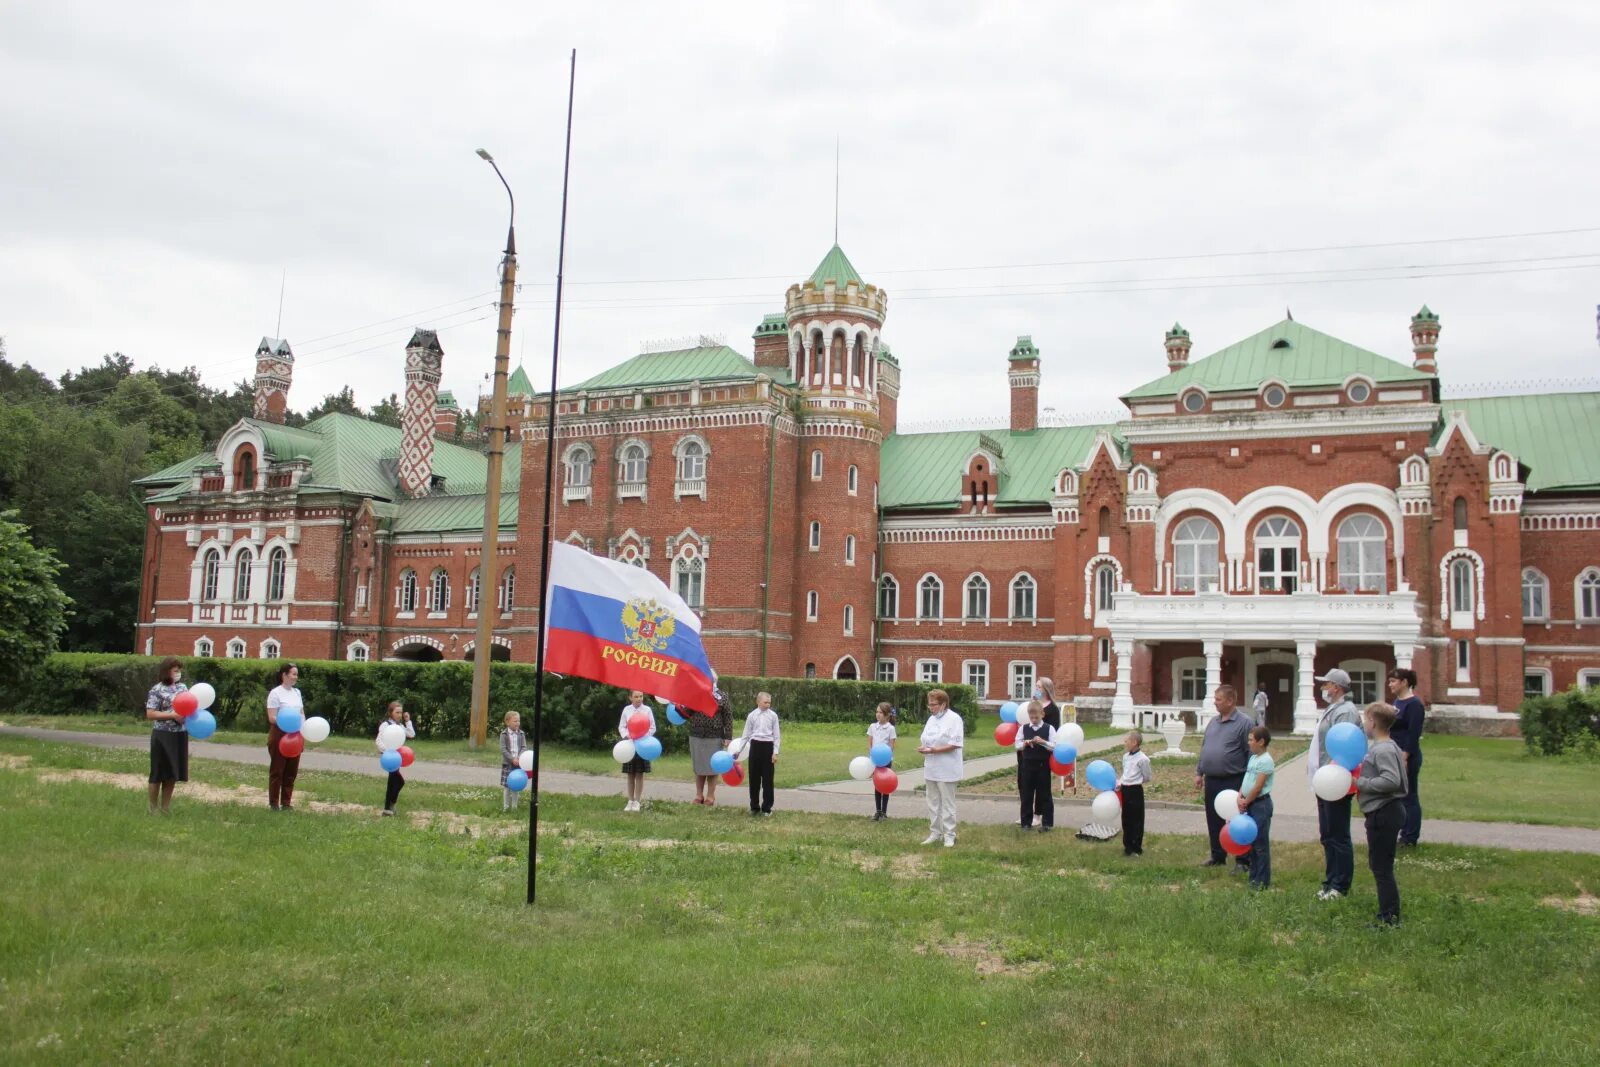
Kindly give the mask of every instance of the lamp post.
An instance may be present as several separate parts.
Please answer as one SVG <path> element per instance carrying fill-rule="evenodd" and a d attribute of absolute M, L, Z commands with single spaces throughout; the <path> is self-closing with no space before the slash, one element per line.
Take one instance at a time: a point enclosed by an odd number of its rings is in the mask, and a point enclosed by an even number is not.
<path fill-rule="evenodd" d="M 515 196 L 491 155 L 480 147 L 476 154 L 491 166 L 507 191 L 510 211 L 505 251 L 501 266 L 501 284 L 495 366 L 490 407 L 486 459 L 485 507 L 479 572 L 477 637 L 475 641 L 470 716 L 470 739 L 472 748 L 484 747 L 487 735 L 490 663 L 492 659 L 494 621 L 498 608 L 495 598 L 498 594 L 497 559 L 502 466 L 505 449 L 507 387 L 511 326 L 517 265 L 514 232 Z"/>

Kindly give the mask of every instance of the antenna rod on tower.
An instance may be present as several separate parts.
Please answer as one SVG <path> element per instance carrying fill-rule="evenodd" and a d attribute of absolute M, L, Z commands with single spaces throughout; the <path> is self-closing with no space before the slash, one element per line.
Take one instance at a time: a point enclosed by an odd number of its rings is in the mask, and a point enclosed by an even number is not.
<path fill-rule="evenodd" d="M 281 324 L 284 300 L 284 294 L 286 286 L 286 268 L 284 266 L 280 283 L 280 299 L 277 320 L 274 333 L 275 339 L 281 339 L 282 335 Z"/>
<path fill-rule="evenodd" d="M 836 169 L 835 206 L 834 231 L 834 245 L 838 244 L 839 233 L 840 171 L 840 137 L 836 132 Z"/>

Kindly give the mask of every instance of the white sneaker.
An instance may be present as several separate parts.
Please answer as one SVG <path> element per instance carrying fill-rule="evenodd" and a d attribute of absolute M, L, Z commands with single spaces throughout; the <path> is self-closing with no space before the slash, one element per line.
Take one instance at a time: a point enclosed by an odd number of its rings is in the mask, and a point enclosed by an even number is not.
<path fill-rule="evenodd" d="M 632 812 L 638 809 L 635 801 L 630 800 L 626 802 L 624 810 L 626 812 Z"/>
<path fill-rule="evenodd" d="M 943 838 L 943 846 L 947 848 L 952 848 L 956 845 L 956 840 L 954 836 L 947 836 Z"/>
<path fill-rule="evenodd" d="M 1320 901 L 1327 901 L 1340 899 L 1344 894 L 1337 890 L 1333 889 L 1320 890 L 1316 897 Z"/>
<path fill-rule="evenodd" d="M 938 843 L 940 840 L 940 836 L 936 833 L 931 833 L 920 843 L 923 845 L 930 845 Z"/>

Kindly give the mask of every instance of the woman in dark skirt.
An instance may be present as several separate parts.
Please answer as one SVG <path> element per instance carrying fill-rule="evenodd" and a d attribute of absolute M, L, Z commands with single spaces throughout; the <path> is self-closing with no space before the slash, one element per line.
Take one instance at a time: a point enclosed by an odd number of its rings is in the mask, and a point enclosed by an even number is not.
<path fill-rule="evenodd" d="M 712 717 L 691 710 L 687 716 L 686 723 L 695 778 L 696 794 L 693 803 L 714 806 L 718 776 L 709 763 L 715 753 L 724 750 L 732 738 L 732 718 L 731 707 L 725 694 L 717 687 L 712 692 L 717 702 L 717 711 Z"/>
<path fill-rule="evenodd" d="M 172 709 L 173 698 L 188 689 L 181 679 L 182 670 L 179 659 L 169 657 L 161 661 L 158 670 L 158 680 L 148 693 L 145 714 L 146 719 L 152 723 L 148 801 L 151 813 L 168 812 L 176 782 L 187 781 L 188 733 L 183 718 Z"/>

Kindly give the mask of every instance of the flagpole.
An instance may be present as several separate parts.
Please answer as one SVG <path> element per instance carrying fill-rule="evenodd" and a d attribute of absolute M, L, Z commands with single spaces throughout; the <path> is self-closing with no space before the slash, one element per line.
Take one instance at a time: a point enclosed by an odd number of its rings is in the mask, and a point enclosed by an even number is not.
<path fill-rule="evenodd" d="M 528 846 L 527 904 L 531 906 L 536 902 L 539 797 L 540 793 L 543 681 L 544 683 L 553 513 L 553 474 L 557 420 L 557 374 L 559 358 L 566 220 L 567 216 L 576 53 L 575 47 L 570 54 L 569 95 L 563 168 L 563 185 L 554 314 L 554 329 L 547 425 L 540 571 L 538 604 L 540 613 L 536 657 L 533 748 L 534 766 L 531 782 L 530 820 Z"/>

